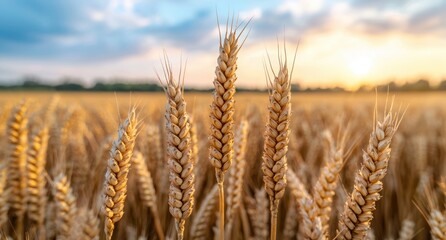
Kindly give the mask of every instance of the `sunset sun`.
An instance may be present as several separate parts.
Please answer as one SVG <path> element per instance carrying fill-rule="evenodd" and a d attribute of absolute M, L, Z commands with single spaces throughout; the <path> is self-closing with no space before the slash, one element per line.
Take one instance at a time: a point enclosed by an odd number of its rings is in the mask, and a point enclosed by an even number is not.
<path fill-rule="evenodd" d="M 362 77 L 367 75 L 369 73 L 372 66 L 372 61 L 368 58 L 359 58 L 351 61 L 349 65 L 350 70 L 353 74 L 354 75 L 358 77 Z"/>

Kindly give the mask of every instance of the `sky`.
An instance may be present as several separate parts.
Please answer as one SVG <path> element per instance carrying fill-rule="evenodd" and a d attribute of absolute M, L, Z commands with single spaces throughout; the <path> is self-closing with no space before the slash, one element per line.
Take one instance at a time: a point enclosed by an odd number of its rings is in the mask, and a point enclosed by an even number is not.
<path fill-rule="evenodd" d="M 253 18 L 248 27 L 250 31 L 239 55 L 237 85 L 245 87 L 265 87 L 266 83 L 263 65 L 268 51 L 274 62 L 278 53 L 277 43 L 286 43 L 287 55 L 291 63 L 295 47 L 299 43 L 293 75 L 293 82 L 306 86 L 341 86 L 352 89 L 364 83 L 373 85 L 391 81 L 402 83 L 422 78 L 437 82 L 446 78 L 446 0 L 372 0 L 290 0 L 268 1 L 252 0 L 224 1 L 168 0 L 161 1 L 147 0 L 0 0 L 0 83 L 10 83 L 27 76 L 35 76 L 53 84 L 69 77 L 91 86 L 96 79 L 106 79 L 123 78 L 136 80 L 156 78 L 156 73 L 162 71 L 160 60 L 165 50 L 173 62 L 174 70 L 179 71 L 180 60 L 187 61 L 185 84 L 194 87 L 208 87 L 212 85 L 217 58 L 219 41 L 217 15 L 223 28 L 227 18 L 235 15 L 241 22 Z"/>

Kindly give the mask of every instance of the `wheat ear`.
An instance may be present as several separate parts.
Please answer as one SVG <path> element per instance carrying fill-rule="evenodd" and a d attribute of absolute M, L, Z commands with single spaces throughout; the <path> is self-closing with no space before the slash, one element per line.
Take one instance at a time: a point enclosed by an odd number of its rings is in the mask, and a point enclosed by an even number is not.
<path fill-rule="evenodd" d="M 286 60 L 285 62 L 279 61 L 280 68 L 277 77 L 273 71 L 274 77 L 274 81 L 268 80 L 270 89 L 269 96 L 268 114 L 269 116 L 264 135 L 265 140 L 264 144 L 262 168 L 265 189 L 270 199 L 271 223 L 271 240 L 276 239 L 278 209 L 280 200 L 284 196 L 286 185 L 287 159 L 286 155 L 288 150 L 289 135 L 290 131 L 289 129 L 291 105 L 291 87 Z"/>
<path fill-rule="evenodd" d="M 415 233 L 415 225 L 414 221 L 413 221 L 408 218 L 403 220 L 401 228 L 399 234 L 398 240 L 410 240 L 414 237 Z"/>
<path fill-rule="evenodd" d="M 329 221 L 331 214 L 331 208 L 337 185 L 339 177 L 338 176 L 342 169 L 344 161 L 344 155 L 343 142 L 336 148 L 334 141 L 330 132 L 325 130 L 324 135 L 326 142 L 327 140 L 328 157 L 327 161 L 322 169 L 319 177 L 313 189 L 313 198 L 315 206 L 317 210 L 317 216 L 320 217 L 321 224 L 324 236 L 328 236 Z"/>
<path fill-rule="evenodd" d="M 28 122 L 26 114 L 27 109 L 27 105 L 26 101 L 23 101 L 13 109 L 9 122 L 7 130 L 8 130 L 8 148 L 9 152 L 7 157 L 8 169 L 7 171 L 8 175 L 6 182 L 7 186 L 7 190 L 9 193 L 9 209 L 13 216 L 16 217 L 16 221 L 15 230 L 19 239 L 22 239 L 23 229 L 23 224 L 26 202 L 26 188 L 27 184 L 26 179 L 26 161 L 27 137 L 28 133 L 27 128 L 27 122 Z"/>
<path fill-rule="evenodd" d="M 446 218 L 443 213 L 436 209 L 432 209 L 428 218 L 428 223 L 431 229 L 431 236 L 433 240 L 442 240 L 446 239 Z"/>
<path fill-rule="evenodd" d="M 250 197 L 247 200 L 248 205 L 247 212 L 250 220 L 253 226 L 254 234 L 254 239 L 267 239 L 268 235 L 268 224 L 269 212 L 264 210 L 268 208 L 268 202 L 267 195 L 264 188 L 257 190 L 256 189 L 254 198 Z"/>
<path fill-rule="evenodd" d="M 218 186 L 216 184 L 209 193 L 208 191 L 206 198 L 201 202 L 201 205 L 193 221 L 191 231 L 191 239 L 199 240 L 203 240 L 208 239 L 209 230 L 211 229 L 211 225 L 213 222 L 213 218 L 215 214 L 217 203 Z"/>
<path fill-rule="evenodd" d="M 135 152 L 133 159 L 133 163 L 137 174 L 138 187 L 145 205 L 149 207 L 154 217 L 156 231 L 160 240 L 164 240 L 164 233 L 161 224 L 158 211 L 156 195 L 152 177 L 148 169 L 143 156 L 141 152 Z"/>
<path fill-rule="evenodd" d="M 300 226 L 299 225 L 300 232 L 299 234 L 300 238 L 309 239 L 325 239 L 322 228 L 321 219 L 318 214 L 319 210 L 313 199 L 306 189 L 304 184 L 301 181 L 296 175 L 292 169 L 287 169 L 287 177 L 288 185 L 290 189 L 292 194 L 296 200 L 296 206 L 295 206 L 302 217 L 302 222 Z"/>
<path fill-rule="evenodd" d="M 295 197 L 296 201 L 300 201 L 302 199 L 311 199 L 311 197 L 301 180 L 297 177 L 296 173 L 291 169 L 287 169 L 287 185 L 290 189 L 291 190 L 291 194 Z"/>
<path fill-rule="evenodd" d="M 340 217 L 338 230 L 340 239 L 362 239 L 364 238 L 372 220 L 376 202 L 380 199 L 380 192 L 383 188 L 383 184 L 381 181 L 387 173 L 388 163 L 391 151 L 390 144 L 393 136 L 399 125 L 400 121 L 399 116 L 392 113 L 392 108 L 386 114 L 382 122 L 377 121 L 370 136 L 367 148 L 363 153 L 363 161 L 361 166 L 355 177 L 354 188 L 350 196 L 344 206 L 344 210 Z"/>
<path fill-rule="evenodd" d="M 324 235 L 320 217 L 318 215 L 318 210 L 312 198 L 302 198 L 298 200 L 298 205 L 300 206 L 299 211 L 302 217 L 302 222 L 300 227 L 301 233 L 300 233 L 304 239 L 318 240 L 327 239 Z"/>
<path fill-rule="evenodd" d="M 177 235 L 179 240 L 183 239 L 184 235 L 185 222 L 191 214 L 194 206 L 194 165 L 191 156 L 191 142 L 189 121 L 186 109 L 186 103 L 183 97 L 183 87 L 179 81 L 174 81 L 171 67 L 167 57 L 164 68 L 166 79 L 166 86 L 165 90 L 167 98 L 166 112 L 165 113 L 167 138 L 167 150 L 170 186 L 169 191 L 169 210 L 175 221 L 175 226 L 177 231 Z"/>
<path fill-rule="evenodd" d="M 80 222 L 76 224 L 80 224 L 77 234 L 76 239 L 81 240 L 99 240 L 99 232 L 100 234 L 99 225 L 99 220 L 95 214 L 89 209 L 85 208 L 81 208 L 78 215 Z"/>
<path fill-rule="evenodd" d="M 162 170 L 165 166 L 164 153 L 163 147 L 161 145 L 162 140 L 160 139 L 161 135 L 159 127 L 156 123 L 146 126 L 147 138 L 148 139 L 146 155 L 148 159 L 147 163 L 150 163 L 149 170 L 154 176 L 151 176 L 155 179 L 158 179 L 161 174 Z"/>
<path fill-rule="evenodd" d="M 45 127 L 36 132 L 32 139 L 28 150 L 27 167 L 27 203 L 28 201 L 27 209 L 29 218 L 33 224 L 36 224 L 37 228 L 40 232 L 40 239 L 45 239 L 44 228 L 45 212 L 47 200 L 46 180 L 45 175 L 46 156 L 49 134 L 48 129 Z"/>
<path fill-rule="evenodd" d="M 233 150 L 233 123 L 234 105 L 235 83 L 237 79 L 236 73 L 237 67 L 237 55 L 241 48 L 238 44 L 239 38 L 245 28 L 239 33 L 237 33 L 237 28 L 233 29 L 232 25 L 228 32 L 228 22 L 223 40 L 220 35 L 219 54 L 215 71 L 213 99 L 211 106 L 211 112 L 210 116 L 211 122 L 210 149 L 210 154 L 209 158 L 211 163 L 215 169 L 216 178 L 219 188 L 219 207 L 220 211 L 219 232 L 219 239 L 224 240 L 224 219 L 225 215 L 224 204 L 224 175 L 231 165 Z"/>
<path fill-rule="evenodd" d="M 53 193 L 55 206 L 56 239 L 61 240 L 70 239 L 71 235 L 71 230 L 73 226 L 75 217 L 77 212 L 76 199 L 73 194 L 70 184 L 65 174 L 60 173 L 55 179 L 53 185 Z"/>
<path fill-rule="evenodd" d="M 228 205 L 227 216 L 228 221 L 227 228 L 227 233 L 230 234 L 232 230 L 233 223 L 241 204 L 242 199 L 243 185 L 243 181 L 245 169 L 246 162 L 245 157 L 247 140 L 248 130 L 248 122 L 245 120 L 243 120 L 237 130 L 235 134 L 234 150 L 234 154 L 235 166 L 230 169 L 229 174 L 227 189 L 228 194 L 227 201 Z"/>
<path fill-rule="evenodd" d="M 195 121 L 194 123 L 194 119 L 191 115 L 190 117 L 189 120 L 190 127 L 191 145 L 191 155 L 192 161 L 193 161 L 195 166 L 197 166 L 198 162 L 199 148 L 199 142 L 197 134 L 197 129 Z"/>
<path fill-rule="evenodd" d="M 108 161 L 105 179 L 104 188 L 103 211 L 105 218 L 105 224 L 104 228 L 106 239 L 110 240 L 112 236 L 114 228 L 114 224 L 120 220 L 124 213 L 124 207 L 127 191 L 128 174 L 131 163 L 131 159 L 137 133 L 137 122 L 135 110 L 133 107 L 129 113 L 128 117 L 119 127 L 117 139 L 113 143 L 110 153 L 110 157 Z"/>

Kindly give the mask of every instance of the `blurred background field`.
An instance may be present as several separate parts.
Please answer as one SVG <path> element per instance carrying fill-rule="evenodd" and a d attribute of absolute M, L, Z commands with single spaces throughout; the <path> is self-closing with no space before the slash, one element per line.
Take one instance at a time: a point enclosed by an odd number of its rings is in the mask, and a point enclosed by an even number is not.
<path fill-rule="evenodd" d="M 32 102 L 41 103 L 47 101 L 56 96 L 65 104 L 79 104 L 87 106 L 94 106 L 113 105 L 116 109 L 116 101 L 120 105 L 137 104 L 142 107 L 149 109 L 154 108 L 163 108 L 166 102 L 164 93 L 160 92 L 119 92 L 115 93 L 111 92 L 41 92 L 28 91 L 22 92 L 13 91 L 15 92 L 1 92 L 0 97 L 0 103 L 6 104 L 10 104 L 26 98 Z M 359 106 L 364 105 L 369 106 L 374 104 L 376 99 L 381 106 L 386 102 L 387 93 L 383 92 L 377 93 L 370 92 L 366 93 L 292 93 L 292 104 L 303 107 L 315 107 L 323 105 L 346 105 Z M 401 105 L 408 108 L 421 106 L 426 108 L 433 107 L 446 108 L 446 96 L 445 92 L 389 92 L 389 98 L 395 97 L 395 103 L 397 106 Z M 248 105 L 256 105 L 261 107 L 266 105 L 268 101 L 268 95 L 265 93 L 250 93 L 242 92 L 236 94 L 235 98 L 237 103 L 237 108 L 244 108 Z M 195 93 L 186 91 L 185 96 L 188 106 L 191 110 L 198 108 L 207 112 L 212 99 L 211 93 L 207 92 L 203 92 Z"/>

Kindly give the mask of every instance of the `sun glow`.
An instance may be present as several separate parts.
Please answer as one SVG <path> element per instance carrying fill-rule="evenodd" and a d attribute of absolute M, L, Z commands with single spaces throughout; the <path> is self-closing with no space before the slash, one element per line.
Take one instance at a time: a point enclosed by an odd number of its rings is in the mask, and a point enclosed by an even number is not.
<path fill-rule="evenodd" d="M 366 75 L 370 72 L 370 68 L 372 67 L 372 62 L 370 58 L 366 57 L 361 57 L 353 59 L 352 59 L 349 65 L 351 71 L 354 75 L 358 77 L 362 77 Z"/>
<path fill-rule="evenodd" d="M 354 59 L 350 62 L 349 66 L 352 73 L 356 76 L 361 77 L 365 76 L 369 73 L 372 66 L 372 62 L 370 58 L 366 58 L 365 57 L 361 58 Z"/>

